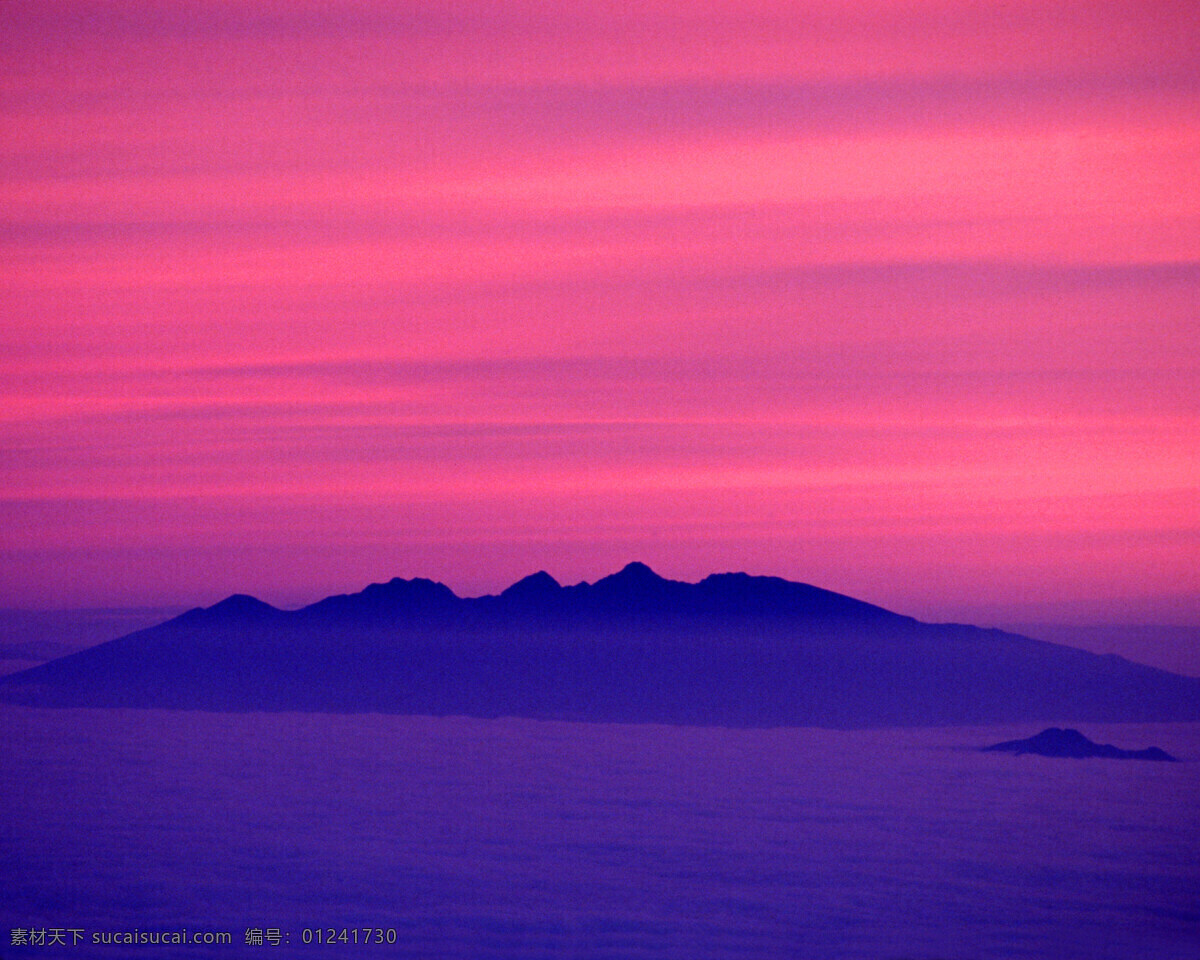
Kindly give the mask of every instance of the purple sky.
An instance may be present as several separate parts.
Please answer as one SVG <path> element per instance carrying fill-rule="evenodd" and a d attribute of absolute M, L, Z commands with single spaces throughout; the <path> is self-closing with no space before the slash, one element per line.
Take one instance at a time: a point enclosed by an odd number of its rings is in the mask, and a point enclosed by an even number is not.
<path fill-rule="evenodd" d="M 564 581 L 597 578 L 636 558 L 682 580 L 732 568 L 805 580 L 927 619 L 1200 622 L 1200 22 L 1193 2 L 916 2 L 740 0 L 681 2 L 132 3 L 0 3 L 0 606 L 194 605 L 242 590 L 288 606 L 398 575 L 439 578 L 464 595 L 493 591 L 540 567 Z"/>

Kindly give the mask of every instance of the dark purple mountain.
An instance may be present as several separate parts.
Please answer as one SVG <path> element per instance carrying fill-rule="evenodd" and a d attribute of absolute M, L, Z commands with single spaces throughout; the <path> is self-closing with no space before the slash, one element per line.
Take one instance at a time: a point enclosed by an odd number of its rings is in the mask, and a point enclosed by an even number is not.
<path fill-rule="evenodd" d="M 0 699 L 34 705 L 407 713 L 744 726 L 812 725 L 842 727 L 1056 721 L 1099 722 L 1200 720 L 1200 680 L 1004 632 L 950 624 L 928 624 L 810 585 L 738 573 L 714 574 L 695 584 L 664 579 L 639 562 L 599 581 L 563 586 L 541 571 L 492 596 L 459 598 L 445 585 L 424 579 L 394 580 L 288 612 L 240 595 L 139 632 L 0 679 Z"/>
<path fill-rule="evenodd" d="M 1121 749 L 1109 744 L 1097 744 L 1075 729 L 1049 728 L 1028 739 L 1009 741 L 982 748 L 983 751 L 1010 752 L 1018 755 L 1027 754 L 1063 758 L 1091 758 L 1130 759 L 1177 762 L 1175 758 L 1158 747 L 1152 747 L 1141 750 Z"/>

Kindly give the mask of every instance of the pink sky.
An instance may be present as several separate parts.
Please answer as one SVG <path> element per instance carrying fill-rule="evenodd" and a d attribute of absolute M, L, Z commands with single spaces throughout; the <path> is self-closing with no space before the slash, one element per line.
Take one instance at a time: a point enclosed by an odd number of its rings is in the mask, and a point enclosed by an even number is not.
<path fill-rule="evenodd" d="M 927 619 L 1200 622 L 1200 19 L 1192 2 L 770 0 L 665 2 L 172 3 L 0 3 L 0 607 L 211 603 L 236 590 L 290 606 L 394 576 L 433 576 L 465 595 L 494 591 L 541 567 L 565 582 L 597 578 L 637 558 L 678 579 L 737 569 L 812 582 Z"/>

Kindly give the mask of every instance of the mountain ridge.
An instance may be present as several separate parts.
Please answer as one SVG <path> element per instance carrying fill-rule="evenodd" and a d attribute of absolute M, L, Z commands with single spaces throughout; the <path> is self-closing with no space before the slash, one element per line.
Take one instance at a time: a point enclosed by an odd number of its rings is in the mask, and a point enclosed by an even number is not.
<path fill-rule="evenodd" d="M 240 593 L 132 634 L 0 679 L 0 699 L 40 706 L 115 706 L 187 709 L 414 713 L 709 725 L 866 727 L 1011 722 L 1200 720 L 1200 680 L 1001 631 L 958 624 L 929 624 L 841 594 L 781 578 L 717 572 L 694 584 L 663 578 L 644 564 L 634 563 L 596 581 L 564 586 L 542 570 L 497 593 L 465 599 L 437 580 L 398 578 L 287 611 Z"/>
<path fill-rule="evenodd" d="M 554 611 L 573 604 L 576 613 L 596 609 L 606 612 L 672 615 L 682 612 L 755 614 L 804 613 L 814 616 L 893 618 L 898 622 L 918 622 L 913 619 L 826 589 L 771 576 L 756 576 L 741 572 L 712 573 L 695 583 L 664 578 L 642 562 L 633 561 L 615 573 L 593 581 L 564 586 L 544 570 L 525 576 L 497 594 L 461 598 L 444 583 L 420 577 L 369 584 L 358 593 L 333 595 L 293 610 L 284 610 L 244 594 L 235 594 L 210 606 L 190 609 L 176 619 L 223 615 L 232 611 L 252 611 L 257 615 L 277 614 L 302 617 L 331 612 L 356 614 L 423 613 L 457 609 L 502 607 L 506 609 L 537 604 Z"/>

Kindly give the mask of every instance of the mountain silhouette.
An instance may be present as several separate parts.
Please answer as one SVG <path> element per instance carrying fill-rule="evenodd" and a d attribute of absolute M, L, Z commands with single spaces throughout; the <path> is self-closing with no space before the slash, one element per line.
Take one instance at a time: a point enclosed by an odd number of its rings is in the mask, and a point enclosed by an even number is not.
<path fill-rule="evenodd" d="M 544 571 L 539 571 L 520 580 L 509 587 L 500 594 L 500 598 L 513 605 L 550 603 L 561 594 L 562 587 L 551 575 Z"/>
<path fill-rule="evenodd" d="M 242 623 L 261 622 L 283 612 L 254 597 L 242 594 L 235 594 L 208 608 L 199 608 L 185 612 L 178 617 L 175 622 Z"/>
<path fill-rule="evenodd" d="M 1094 757 L 1118 759 L 1131 759 L 1176 762 L 1176 758 L 1157 747 L 1152 747 L 1142 750 L 1124 750 L 1109 744 L 1097 744 L 1075 729 L 1049 728 L 1028 739 L 1009 741 L 982 748 L 985 751 L 1011 752 L 1017 755 L 1026 754 L 1064 758 L 1085 758 Z"/>
<path fill-rule="evenodd" d="M 443 584 L 423 578 L 391 580 L 294 610 L 282 610 L 241 594 L 152 627 L 0 679 L 0 699 L 29 705 L 398 713 L 741 726 L 805 726 L 854 727 L 1058 721 L 1107 722 L 1200 721 L 1200 680 L 1009 633 L 955 624 L 928 624 L 834 592 L 774 577 L 722 572 L 692 583 L 663 578 L 641 562 L 592 583 L 562 585 L 542 570 L 493 595 L 462 599 Z"/>

